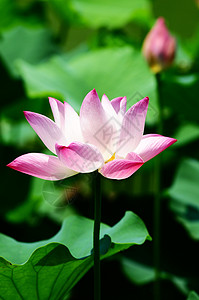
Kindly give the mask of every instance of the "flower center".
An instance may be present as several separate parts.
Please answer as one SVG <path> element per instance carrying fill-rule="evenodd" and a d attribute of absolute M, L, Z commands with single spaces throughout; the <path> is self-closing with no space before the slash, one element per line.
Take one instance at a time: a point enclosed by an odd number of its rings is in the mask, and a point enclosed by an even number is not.
<path fill-rule="evenodd" d="M 114 160 L 115 158 L 115 152 L 110 159 L 104 162 L 107 163 Z"/>

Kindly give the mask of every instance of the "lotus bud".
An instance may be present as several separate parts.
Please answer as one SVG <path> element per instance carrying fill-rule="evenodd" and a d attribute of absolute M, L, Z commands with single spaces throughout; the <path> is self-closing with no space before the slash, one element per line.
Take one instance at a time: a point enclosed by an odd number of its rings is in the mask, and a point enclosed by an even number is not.
<path fill-rule="evenodd" d="M 171 36 L 165 24 L 164 18 L 160 17 L 162 18 L 158 18 L 155 24 L 146 37 L 143 44 L 143 48 L 142 50 L 145 57 L 151 69 L 154 73 L 158 73 L 167 68 L 171 65 L 174 59 L 175 55 L 176 46 L 176 42 L 175 38 Z"/>

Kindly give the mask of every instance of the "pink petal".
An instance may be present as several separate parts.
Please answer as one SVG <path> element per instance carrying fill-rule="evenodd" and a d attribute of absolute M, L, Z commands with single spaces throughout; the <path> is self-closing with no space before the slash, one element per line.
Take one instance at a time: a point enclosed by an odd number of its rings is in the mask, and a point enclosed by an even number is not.
<path fill-rule="evenodd" d="M 111 104 L 117 114 L 118 114 L 118 113 L 120 109 L 120 105 L 121 101 L 123 98 L 124 97 L 119 97 L 115 98 L 111 100 Z"/>
<path fill-rule="evenodd" d="M 13 169 L 29 175 L 33 176 L 47 180 L 58 180 L 75 175 L 77 173 L 76 172 L 67 168 L 57 157 L 43 154 L 39 153 L 30 153 L 21 156 L 17 158 L 13 161 L 7 165 L 9 167 Z"/>
<path fill-rule="evenodd" d="M 54 98 L 49 97 L 49 102 L 51 107 L 51 111 L 52 110 L 55 122 L 59 128 L 60 128 L 63 132 L 65 123 L 64 119 L 65 121 L 64 110 L 64 104 L 56 99 Z"/>
<path fill-rule="evenodd" d="M 102 96 L 102 100 L 101 102 L 105 112 L 107 113 L 109 117 L 112 117 L 117 118 L 117 114 L 115 110 L 111 104 L 111 103 L 106 95 L 105 94 Z"/>
<path fill-rule="evenodd" d="M 113 107 L 117 114 L 118 114 L 120 111 L 122 115 L 124 115 L 126 111 L 126 107 L 127 101 L 126 97 L 117 97 L 119 98 L 115 98 L 111 100 L 111 103 Z"/>
<path fill-rule="evenodd" d="M 146 97 L 138 102 L 129 109 L 124 116 L 120 135 L 120 139 L 118 144 L 117 153 L 119 156 L 124 157 L 130 152 L 134 151 L 134 150 L 142 139 L 145 122 L 149 99 L 150 98 Z"/>
<path fill-rule="evenodd" d="M 120 109 L 119 114 L 120 112 L 122 116 L 124 116 L 126 112 L 127 100 L 127 98 L 125 97 L 123 97 L 120 103 Z"/>
<path fill-rule="evenodd" d="M 62 146 L 57 144 L 56 147 L 57 154 L 61 161 L 69 168 L 74 170 L 78 172 L 85 173 L 92 172 L 101 167 L 104 162 L 103 158 L 101 154 L 95 146 L 87 144 L 79 143 L 71 143 L 68 147 Z"/>
<path fill-rule="evenodd" d="M 90 92 L 87 95 L 83 101 L 80 111 L 80 123 L 82 131 L 82 132 L 85 142 L 96 146 L 102 154 L 105 160 L 108 156 L 108 158 L 112 156 L 110 142 L 111 139 L 104 136 L 105 128 L 105 127 L 109 125 L 108 122 L 109 120 L 103 108 L 99 98 L 95 90 L 95 89 Z"/>
<path fill-rule="evenodd" d="M 126 157 L 125 158 L 125 159 L 137 162 L 141 162 L 144 163 L 143 159 L 137 154 L 135 152 L 131 152 L 129 153 L 128 153 Z"/>
<path fill-rule="evenodd" d="M 27 120 L 32 127 L 46 146 L 48 149 L 54 153 L 56 153 L 55 150 L 55 146 L 56 142 L 65 145 L 66 143 L 66 139 L 63 134 L 60 128 L 50 119 L 40 114 L 35 113 L 26 111 L 24 114 Z"/>
<path fill-rule="evenodd" d="M 121 125 L 122 122 L 119 119 L 118 115 L 106 95 L 103 95 L 101 103 L 107 116 L 108 121 L 104 127 L 103 128 L 101 137 L 100 135 L 98 136 L 102 139 L 100 140 L 106 140 L 107 138 L 108 142 L 107 144 L 108 146 L 109 151 L 110 149 L 109 156 L 107 159 L 105 157 L 105 161 L 107 160 L 115 153 L 117 144 L 119 140 L 119 136 Z"/>
<path fill-rule="evenodd" d="M 126 104 L 127 102 L 126 97 L 122 97 L 116 98 L 110 101 L 106 95 L 103 95 L 102 100 L 101 102 L 105 112 L 108 114 L 109 119 L 112 118 L 114 118 L 117 126 L 116 127 L 117 130 L 120 130 L 123 118 L 126 112 Z"/>
<path fill-rule="evenodd" d="M 156 134 L 146 134 L 148 135 L 144 135 L 142 139 L 136 149 L 134 150 L 144 161 L 145 162 L 149 160 L 170 146 L 178 140 L 172 138 L 163 136 Z"/>
<path fill-rule="evenodd" d="M 143 161 L 139 156 L 134 153 L 129 153 L 127 157 L 127 159 L 116 159 L 107 163 L 100 169 L 100 173 L 105 177 L 112 179 L 124 179 L 129 177 L 134 173 L 142 166 L 144 162 Z"/>
<path fill-rule="evenodd" d="M 83 138 L 80 125 L 80 119 L 78 115 L 73 108 L 69 104 L 65 102 L 64 104 L 65 122 L 65 129 L 64 129 L 66 137 L 67 137 L 67 144 L 71 144 L 69 143 L 74 142 L 80 141 L 78 142 L 83 142 Z"/>

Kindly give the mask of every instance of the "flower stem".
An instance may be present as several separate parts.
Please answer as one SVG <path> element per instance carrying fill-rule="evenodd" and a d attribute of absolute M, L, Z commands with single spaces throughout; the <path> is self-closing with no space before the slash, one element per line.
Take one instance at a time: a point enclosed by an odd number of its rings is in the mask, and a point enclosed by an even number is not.
<path fill-rule="evenodd" d="M 94 228 L 93 239 L 94 259 L 94 300 L 100 300 L 101 298 L 101 288 L 100 267 L 100 231 L 101 211 L 101 180 L 100 175 L 97 170 L 94 174 Z"/>
<path fill-rule="evenodd" d="M 155 275 L 154 290 L 154 300 L 159 300 L 161 299 L 160 278 L 160 223 L 161 215 L 160 217 L 161 211 L 161 154 L 156 158 L 155 171 L 155 185 L 156 183 L 154 202 L 154 248 L 153 252 L 154 260 Z M 159 108 L 158 129 L 158 134 L 163 134 L 163 120 L 162 113 L 161 92 L 161 74 L 157 72 L 156 76 L 157 88 L 158 104 Z"/>

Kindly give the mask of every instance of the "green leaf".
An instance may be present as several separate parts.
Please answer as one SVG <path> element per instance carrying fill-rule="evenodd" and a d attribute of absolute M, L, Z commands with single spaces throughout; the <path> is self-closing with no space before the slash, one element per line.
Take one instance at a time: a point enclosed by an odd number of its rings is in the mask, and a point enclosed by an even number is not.
<path fill-rule="evenodd" d="M 62 299 L 80 279 L 93 265 L 92 247 L 93 221 L 82 217 L 73 215 L 66 219 L 61 229 L 55 236 L 48 240 L 34 243 L 22 243 L 2 234 L 0 236 L 0 256 L 2 257 L 0 261 L 0 278 L 1 282 L 0 289 L 0 297 L 7 299 L 48 299 Z M 150 239 L 146 227 L 140 218 L 131 212 L 127 212 L 122 220 L 114 226 L 110 227 L 101 223 L 101 259 L 105 258 L 126 249 L 135 244 L 139 245 L 143 244 L 146 239 Z"/>
<path fill-rule="evenodd" d="M 153 267 L 142 264 L 128 258 L 122 257 L 121 262 L 123 270 L 128 279 L 134 283 L 134 284 L 141 285 L 147 284 L 153 282 L 155 279 L 155 271 Z M 186 279 L 176 276 L 167 272 L 161 272 L 160 277 L 163 280 L 170 280 L 182 293 L 187 294 L 189 290 L 188 291 L 187 283 Z"/>
<path fill-rule="evenodd" d="M 43 28 L 30 28 L 22 26 L 18 26 L 5 31 L 2 34 L 2 38 L 0 41 L 0 54 L 2 58 L 7 66 L 11 74 L 17 76 L 17 70 L 15 67 L 15 62 L 17 59 L 21 59 L 30 63 L 34 64 L 39 62 L 43 59 L 48 57 L 51 53 L 52 55 L 53 46 L 50 33 L 47 29 Z"/>
<path fill-rule="evenodd" d="M 174 182 L 167 192 L 171 199 L 170 202 L 170 207 L 176 215 L 177 219 L 186 229 L 192 238 L 199 239 L 199 191 L 198 186 L 199 180 L 198 182 L 199 176 L 199 162 L 195 160 L 191 159 L 185 159 L 180 165 L 175 178 Z"/>
<path fill-rule="evenodd" d="M 189 124 L 182 125 L 181 128 L 180 126 L 174 136 L 178 141 L 176 144 L 173 145 L 176 147 L 180 147 L 192 142 L 198 139 L 199 139 L 199 127 L 198 125 L 189 123 Z"/>
<path fill-rule="evenodd" d="M 65 299 L 65 297 L 69 291 L 88 270 L 92 265 L 92 261 L 91 257 L 82 260 L 78 260 L 73 257 L 65 246 L 55 243 L 57 244 L 51 244 L 36 250 L 30 258 L 28 262 L 21 266 L 15 266 L 4 260 L 0 264 L 0 279 L 1 277 L 0 296 L 4 299 L 23 299 L 27 300 L 42 299 Z"/>
<path fill-rule="evenodd" d="M 36 136 L 35 133 L 29 125 L 25 120 L 17 123 L 15 122 L 9 121 L 8 119 L 2 118 L 1 120 L 0 118 L 1 134 L 1 138 L 0 142 L 4 144 L 5 145 L 13 145 L 20 148 L 24 148 L 27 144 L 33 144 Z"/>
<path fill-rule="evenodd" d="M 188 121 L 192 123 L 196 123 L 197 125 L 198 119 L 198 113 L 199 105 L 198 100 L 196 96 L 198 92 L 199 77 L 198 73 L 194 73 L 183 75 L 174 75 L 169 72 L 165 72 L 167 73 L 162 74 L 162 95 L 161 93 L 162 98 L 162 102 L 169 109 L 171 113 L 176 113 L 174 114 L 178 116 L 178 120 L 180 118 L 184 121 Z"/>
<path fill-rule="evenodd" d="M 197 160 L 191 159 L 185 159 L 180 165 L 178 169 L 176 174 L 175 179 L 171 187 L 169 188 L 168 193 L 170 197 L 184 204 L 189 205 L 195 206 L 199 208 L 199 191 L 198 187 L 199 171 L 199 163 Z"/>
<path fill-rule="evenodd" d="M 186 70 L 186 68 L 190 68 L 193 62 L 192 56 L 187 50 L 184 46 L 184 39 L 182 39 L 180 38 L 175 36 L 177 39 L 177 44 L 178 46 L 176 50 L 175 63 L 178 67 Z"/>
<path fill-rule="evenodd" d="M 72 104 L 75 109 L 79 110 L 84 97 L 91 90 L 95 87 L 100 97 L 105 93 L 111 99 L 120 96 L 127 96 L 128 108 L 145 96 L 149 96 L 150 102 L 147 116 L 147 120 L 150 124 L 156 122 L 158 112 L 156 94 L 156 82 L 141 54 L 130 47 L 122 47 L 120 48 L 114 48 L 102 49 L 65 58 L 63 57 L 54 57 L 45 63 L 35 66 L 33 66 L 23 61 L 18 64 L 19 71 L 24 81 L 28 96 L 32 98 L 46 96 L 54 96 L 65 100 Z"/>
<path fill-rule="evenodd" d="M 16 4 L 8 0 L 1 0 L 0 3 L 0 29 L 4 28 L 5 27 L 10 26 L 17 19 L 15 10 L 15 6 Z"/>
<path fill-rule="evenodd" d="M 154 281 L 155 277 L 155 272 L 153 268 L 139 263 L 130 259 L 126 258 L 123 257 L 121 261 L 123 270 L 126 276 L 133 282 L 138 285 L 146 284 L 150 282 Z"/>
<path fill-rule="evenodd" d="M 38 26 L 38 24 L 41 24 L 41 19 L 32 9 L 32 13 L 30 15 L 30 11 L 29 7 L 31 4 L 32 0 L 24 1 L 19 1 L 1 0 L 0 3 L 0 32 L 3 32 L 3 30 L 17 26 L 20 24 L 23 25 L 30 25 L 28 26 L 34 25 Z"/>
<path fill-rule="evenodd" d="M 191 292 L 190 292 L 188 297 L 187 300 L 199 300 L 199 295 L 197 294 L 193 291 Z"/>
<path fill-rule="evenodd" d="M 197 62 L 199 46 L 199 24 L 198 24 L 194 22 L 197 27 L 194 31 L 194 33 L 189 35 L 187 38 L 178 38 L 177 44 L 178 44 L 175 62 L 179 65 L 179 67 L 185 70 L 187 70 L 186 68 L 188 67 L 188 69 L 192 66 L 193 63 Z"/>
<path fill-rule="evenodd" d="M 123 0 L 122 2 L 118 0 L 111 0 L 107 1 L 103 0 L 73 0 L 67 1 L 61 0 L 57 1 L 55 0 L 51 0 L 51 3 L 67 22 L 77 22 L 82 23 L 90 27 L 96 28 L 105 26 L 109 28 L 117 28 L 123 26 L 133 19 L 140 17 L 147 17 L 149 20 L 150 14 L 150 6 L 149 1 L 145 0 L 133 0 L 135 1 L 127 0 Z"/>

